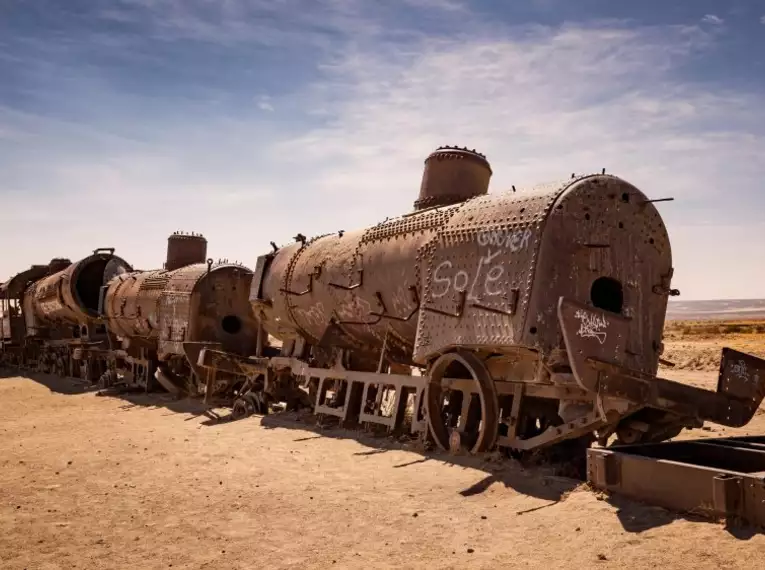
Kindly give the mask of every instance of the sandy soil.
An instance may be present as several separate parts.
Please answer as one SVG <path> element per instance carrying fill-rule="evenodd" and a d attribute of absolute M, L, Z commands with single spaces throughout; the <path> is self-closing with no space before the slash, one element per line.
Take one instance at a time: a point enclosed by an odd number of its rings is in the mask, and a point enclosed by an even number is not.
<path fill-rule="evenodd" d="M 66 380 L 10 377 L 0 379 L 0 567 L 5 569 L 102 568 L 569 568 L 754 568 L 765 557 L 765 534 L 670 513 L 662 509 L 598 495 L 579 482 L 550 475 L 539 469 L 527 471 L 511 461 L 491 462 L 418 453 L 404 444 L 335 429 L 321 431 L 284 415 L 225 423 L 197 404 L 153 396 L 99 397 Z M 687 432 L 683 438 L 765 432 L 765 414 L 760 413 L 746 429 Z M 714 373 L 671 370 L 664 375 L 712 388 L 716 381 Z"/>
<path fill-rule="evenodd" d="M 664 340 L 665 350 L 662 357 L 675 364 L 675 368 L 683 370 L 719 371 L 721 348 L 725 346 L 765 358 L 765 321 L 729 321 L 725 322 L 695 321 L 672 321 L 665 327 Z"/>

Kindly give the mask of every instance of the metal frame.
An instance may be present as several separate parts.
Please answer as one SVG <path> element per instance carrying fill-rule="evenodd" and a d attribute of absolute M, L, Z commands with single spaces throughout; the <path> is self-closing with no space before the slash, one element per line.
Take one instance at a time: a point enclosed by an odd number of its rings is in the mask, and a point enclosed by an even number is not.
<path fill-rule="evenodd" d="M 733 517 L 754 525 L 765 525 L 765 436 L 745 436 L 725 438 L 677 441 L 651 444 L 641 444 L 608 448 L 592 448 L 587 451 L 587 480 L 597 489 L 617 493 L 633 499 L 644 501 L 676 511 L 715 517 Z"/>

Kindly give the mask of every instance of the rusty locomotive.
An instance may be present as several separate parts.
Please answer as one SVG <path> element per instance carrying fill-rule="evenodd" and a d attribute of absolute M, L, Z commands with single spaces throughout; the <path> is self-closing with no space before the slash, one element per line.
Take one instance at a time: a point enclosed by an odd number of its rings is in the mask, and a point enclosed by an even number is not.
<path fill-rule="evenodd" d="M 765 361 L 725 348 L 717 392 L 707 391 L 657 377 L 668 297 L 679 292 L 671 288 L 673 269 L 669 236 L 653 201 L 624 179 L 602 172 L 531 188 L 488 194 L 492 170 L 484 155 L 464 148 L 440 147 L 426 159 L 420 192 L 412 211 L 363 230 L 332 233 L 309 239 L 302 236 L 257 258 L 254 271 L 237 265 L 204 263 L 201 241 L 185 235 L 190 254 L 177 263 L 168 262 L 163 270 L 135 272 L 120 260 L 103 272 L 98 308 L 88 314 L 107 339 L 86 353 L 102 355 L 109 374 L 126 361 L 140 367 L 144 386 L 153 378 L 173 392 L 232 394 L 234 416 L 268 412 L 270 404 L 304 405 L 347 424 L 371 424 L 430 437 L 439 448 L 480 452 L 500 447 L 521 452 L 573 441 L 588 446 L 594 439 L 633 443 L 665 440 L 707 421 L 733 426 L 748 424 L 765 393 Z M 45 271 L 34 268 L 4 284 L 6 312 L 18 309 Z"/>
<path fill-rule="evenodd" d="M 92 255 L 73 264 L 68 259 L 55 259 L 48 265 L 33 266 L 0 286 L 2 321 L 2 357 L 5 362 L 42 372 L 81 378 L 104 387 L 120 386 L 150 390 L 155 387 L 179 394 L 211 396 L 228 388 L 225 377 L 219 377 L 216 385 L 208 384 L 205 377 L 196 376 L 189 362 L 194 362 L 196 346 L 214 346 L 235 353 L 249 354 L 256 329 L 248 299 L 252 271 L 240 265 L 206 259 L 207 241 L 202 235 L 177 232 L 168 238 L 166 264 L 161 270 L 136 271 L 110 248 L 96 250 Z"/>

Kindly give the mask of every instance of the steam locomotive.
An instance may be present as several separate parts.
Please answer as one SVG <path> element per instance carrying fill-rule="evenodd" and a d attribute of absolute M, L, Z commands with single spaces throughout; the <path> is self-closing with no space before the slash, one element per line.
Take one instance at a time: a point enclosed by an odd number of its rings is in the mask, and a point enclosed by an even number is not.
<path fill-rule="evenodd" d="M 136 271 L 110 248 L 94 250 L 93 254 L 73 264 L 68 259 L 55 259 L 47 265 L 38 265 L 18 274 L 0 286 L 0 298 L 2 351 L 0 356 L 6 364 L 14 364 L 40 372 L 81 378 L 105 388 L 117 385 L 150 389 L 157 387 L 181 395 L 215 394 L 230 387 L 222 376 L 215 385 L 208 385 L 205 370 L 200 378 L 190 364 L 201 346 L 216 347 L 238 354 L 249 354 L 254 344 L 255 325 L 248 299 L 252 271 L 238 264 L 216 263 L 206 257 L 207 241 L 202 235 L 177 232 L 168 238 L 166 262 L 162 270 Z"/>
<path fill-rule="evenodd" d="M 620 443 L 660 441 L 708 421 L 736 427 L 749 423 L 765 392 L 765 360 L 725 348 L 716 393 L 657 378 L 668 297 L 680 293 L 670 287 L 673 271 L 669 236 L 653 201 L 626 180 L 603 172 L 530 188 L 488 194 L 492 170 L 484 155 L 465 148 L 441 147 L 426 158 L 419 196 L 412 211 L 363 230 L 326 234 L 310 240 L 302 236 L 257 258 L 254 271 L 237 265 L 205 263 L 201 236 L 174 236 L 169 245 L 165 269 L 138 273 L 111 252 L 96 251 L 100 263 L 79 286 L 77 263 L 62 271 L 70 278 L 43 277 L 57 267 L 35 267 L 0 286 L 9 325 L 4 324 L 3 352 L 16 362 L 37 362 L 38 367 L 59 372 L 86 356 L 109 383 L 128 376 L 149 388 L 152 378 L 168 390 L 180 393 L 230 395 L 235 417 L 266 412 L 274 402 L 311 406 L 315 412 L 347 424 L 369 424 L 428 437 L 442 449 L 484 452 L 497 446 L 521 452 L 573 441 L 585 445 L 615 436 Z M 34 293 L 42 284 L 44 299 L 59 298 L 67 310 L 47 310 Z M 29 312 L 40 317 L 40 325 L 30 327 Z M 61 296 L 50 287 L 65 282 Z"/>

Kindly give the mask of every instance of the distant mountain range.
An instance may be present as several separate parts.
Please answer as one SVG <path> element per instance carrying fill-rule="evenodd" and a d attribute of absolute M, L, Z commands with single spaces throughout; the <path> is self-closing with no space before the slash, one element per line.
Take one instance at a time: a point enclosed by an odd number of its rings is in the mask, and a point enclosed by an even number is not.
<path fill-rule="evenodd" d="M 710 320 L 735 319 L 739 320 L 748 319 L 765 319 L 765 299 L 752 299 L 742 300 L 733 300 L 669 301 L 667 316 L 667 320 Z"/>

